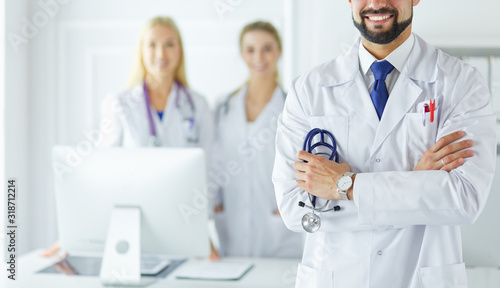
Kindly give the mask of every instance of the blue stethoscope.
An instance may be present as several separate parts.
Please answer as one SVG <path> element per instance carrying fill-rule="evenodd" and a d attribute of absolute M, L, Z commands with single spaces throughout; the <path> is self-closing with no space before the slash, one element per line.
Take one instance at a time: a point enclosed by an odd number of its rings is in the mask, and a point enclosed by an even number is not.
<path fill-rule="evenodd" d="M 320 147 L 326 147 L 329 152 L 330 153 L 320 152 L 315 155 L 326 155 L 329 160 L 338 162 L 337 145 L 334 136 L 328 131 L 323 129 L 313 128 L 306 136 L 303 146 L 304 151 L 311 153 L 316 149 Z M 312 211 L 304 215 L 301 221 L 303 227 L 306 232 L 313 233 L 319 229 L 321 225 L 321 219 L 315 212 L 339 211 L 342 208 L 338 205 L 326 210 L 326 206 L 330 203 L 330 199 L 320 208 L 315 208 L 316 196 L 312 195 L 308 193 L 308 196 L 311 206 L 307 205 L 302 201 L 297 204 L 301 207 L 306 207 L 312 209 Z M 314 138 L 317 136 L 321 137 L 319 141 L 313 144 Z M 329 138 L 331 144 L 327 142 Z"/>
<path fill-rule="evenodd" d="M 175 104 L 177 109 L 181 109 L 184 125 L 187 132 L 186 137 L 186 141 L 189 143 L 199 143 L 197 127 L 195 127 L 195 107 L 194 102 L 191 95 L 183 85 L 176 81 L 176 85 L 183 91 L 176 93 Z M 157 132 L 154 124 L 153 117 L 151 112 L 149 94 L 147 88 L 146 82 L 144 80 L 143 84 L 143 88 L 147 111 L 149 128 L 150 135 L 148 141 L 148 145 L 158 147 L 162 145 L 157 135 Z M 189 109 L 185 109 L 186 105 L 181 105 L 180 92 L 181 92 L 186 96 L 184 100 L 186 102 L 188 102 Z"/>

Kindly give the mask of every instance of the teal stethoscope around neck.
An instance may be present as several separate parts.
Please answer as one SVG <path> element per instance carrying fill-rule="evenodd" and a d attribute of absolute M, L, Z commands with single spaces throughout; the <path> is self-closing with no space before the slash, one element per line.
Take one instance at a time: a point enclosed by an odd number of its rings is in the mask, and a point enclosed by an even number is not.
<path fill-rule="evenodd" d="M 176 92 L 175 103 L 176 109 L 180 109 L 182 113 L 182 118 L 184 127 L 186 131 L 186 143 L 199 143 L 198 131 L 195 122 L 195 107 L 193 99 L 191 95 L 185 87 L 180 83 L 176 80 L 176 84 L 181 91 Z M 158 147 L 163 146 L 158 136 L 151 111 L 151 106 L 150 99 L 146 83 L 147 82 L 143 81 L 143 92 L 145 100 L 149 127 L 149 135 L 148 144 L 149 146 Z M 181 101 L 187 102 L 189 109 L 182 109 L 187 105 L 181 105 Z M 181 98 L 181 92 L 186 96 Z"/>

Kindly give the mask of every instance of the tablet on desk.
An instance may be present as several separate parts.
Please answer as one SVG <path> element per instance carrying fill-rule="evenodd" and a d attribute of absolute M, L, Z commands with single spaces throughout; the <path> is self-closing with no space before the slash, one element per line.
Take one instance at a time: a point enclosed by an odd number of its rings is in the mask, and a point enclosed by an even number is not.
<path fill-rule="evenodd" d="M 234 281 L 239 280 L 253 267 L 253 263 L 224 262 L 225 261 L 216 262 L 205 260 L 197 260 L 193 261 L 188 261 L 174 272 L 177 279 L 207 280 L 222 281 Z"/>
<path fill-rule="evenodd" d="M 68 257 L 54 264 L 39 271 L 39 273 L 74 275 L 87 276 L 99 276 L 102 258 L 101 257 L 79 256 L 75 256 L 69 255 Z M 150 256 L 141 256 L 141 276 L 151 276 L 157 278 L 164 278 L 174 271 L 179 266 L 186 260 L 184 259 L 166 259 Z"/>

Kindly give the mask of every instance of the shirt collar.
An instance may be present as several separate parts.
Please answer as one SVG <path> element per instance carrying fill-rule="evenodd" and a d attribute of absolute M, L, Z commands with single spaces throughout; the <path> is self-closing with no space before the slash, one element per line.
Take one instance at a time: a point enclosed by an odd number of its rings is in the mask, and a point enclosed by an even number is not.
<path fill-rule="evenodd" d="M 412 33 L 409 38 L 392 52 L 383 60 L 387 60 L 389 62 L 400 72 L 402 71 L 408 59 L 414 44 L 415 40 L 414 34 Z M 359 60 L 361 71 L 363 75 L 367 74 L 372 64 L 378 60 L 360 43 L 359 48 Z"/>

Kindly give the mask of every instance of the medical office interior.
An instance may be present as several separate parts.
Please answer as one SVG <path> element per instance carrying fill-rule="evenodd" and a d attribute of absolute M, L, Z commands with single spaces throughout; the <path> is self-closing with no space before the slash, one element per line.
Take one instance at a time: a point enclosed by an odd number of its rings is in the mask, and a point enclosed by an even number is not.
<path fill-rule="evenodd" d="M 285 91 L 293 79 L 317 65 L 335 57 L 349 48 L 360 34 L 352 24 L 350 6 L 346 0 L 100 0 L 2 0 L 0 30 L 2 47 L 0 80 L 3 123 L 0 132 L 2 159 L 0 170 L 5 180 L 14 177 L 18 183 L 17 214 L 19 226 L 17 233 L 17 259 L 36 251 L 40 252 L 58 241 L 57 214 L 51 151 L 54 145 L 92 145 L 92 132 L 99 128 L 101 103 L 105 96 L 124 89 L 141 26 L 148 20 L 156 16 L 170 16 L 177 22 L 182 35 L 185 49 L 187 78 L 192 89 L 205 97 L 212 109 L 219 98 L 238 88 L 247 78 L 247 70 L 239 51 L 239 33 L 245 24 L 258 20 L 270 21 L 279 30 L 283 41 L 283 53 L 279 62 L 280 75 Z M 424 1 L 414 8 L 413 31 L 431 44 L 476 66 L 488 82 L 497 116 L 497 136 L 500 145 L 500 30 L 496 21 L 500 3 L 496 0 L 452 0 Z M 500 174 L 497 170 L 486 209 L 476 223 L 462 228 L 465 261 L 468 268 L 469 287 L 500 287 L 500 209 Z M 293 287 L 293 270 L 299 260 L 286 261 L 282 264 L 276 287 Z M 260 275 L 259 265 L 255 265 L 240 281 L 251 278 L 256 288 L 266 283 L 265 273 Z M 2 193 L 1 207 L 2 239 L 7 244 L 5 218 L 6 196 Z M 26 270 L 30 263 L 19 264 L 20 285 L 23 279 L 31 277 Z M 1 269 L 2 282 L 12 286 L 12 281 L 6 280 L 5 269 Z M 5 244 L 2 244 L 1 256 L 4 268 Z M 497 155 L 497 169 L 500 160 Z"/>

